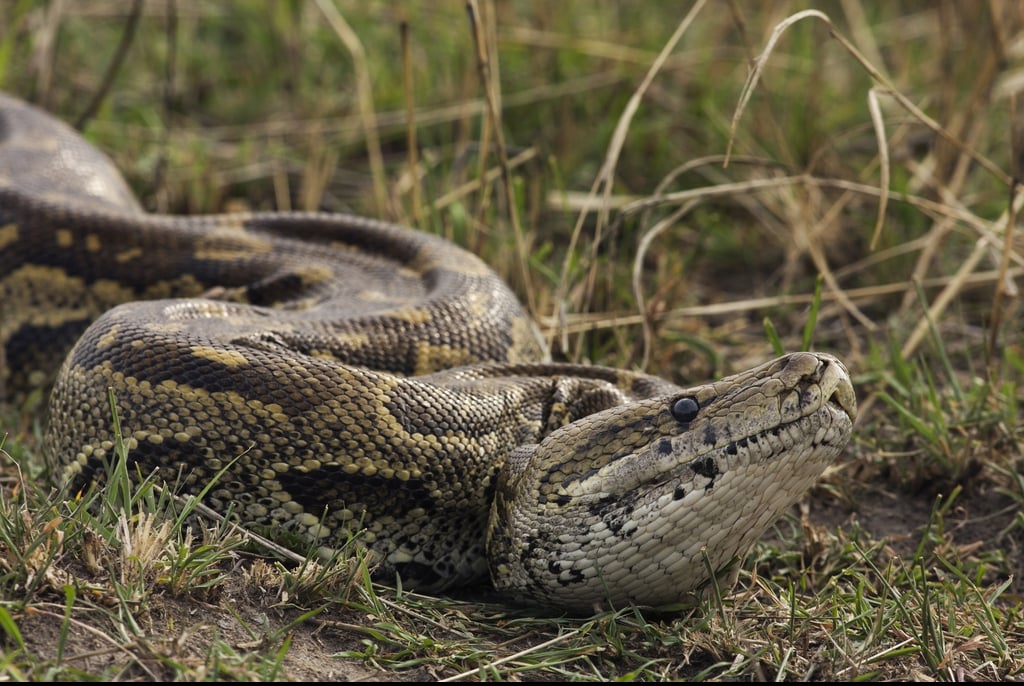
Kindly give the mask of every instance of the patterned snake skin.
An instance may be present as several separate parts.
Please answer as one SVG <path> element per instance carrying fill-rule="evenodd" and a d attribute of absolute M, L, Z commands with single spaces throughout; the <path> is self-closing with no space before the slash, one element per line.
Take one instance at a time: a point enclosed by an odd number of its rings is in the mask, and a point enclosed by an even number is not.
<path fill-rule="evenodd" d="M 842 363 L 827 354 L 795 353 L 714 383 L 686 388 L 643 374 L 601 367 L 550 363 L 535 327 L 504 283 L 476 257 L 436 237 L 361 217 L 333 214 L 274 213 L 184 217 L 146 215 L 109 161 L 62 123 L 16 99 L 0 94 L 0 396 L 19 403 L 31 390 L 52 386 L 45 454 L 55 481 L 81 485 L 102 477 L 115 448 L 107 390 L 113 390 L 132 463 L 194 493 L 216 480 L 205 502 L 248 526 L 287 540 L 297 551 L 330 555 L 353 536 L 372 553 L 378 578 L 422 590 L 444 590 L 487 576 L 512 599 L 575 611 L 628 603 L 658 605 L 687 599 L 716 572 L 732 568 L 761 533 L 807 490 L 849 441 L 857 403 Z"/>

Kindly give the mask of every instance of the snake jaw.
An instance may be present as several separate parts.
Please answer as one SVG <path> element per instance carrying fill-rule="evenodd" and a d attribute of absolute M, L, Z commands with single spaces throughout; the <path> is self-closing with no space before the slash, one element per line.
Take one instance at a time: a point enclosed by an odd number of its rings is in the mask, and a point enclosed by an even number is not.
<path fill-rule="evenodd" d="M 570 431 L 554 433 L 532 451 L 529 460 L 517 459 L 520 492 L 528 495 L 515 499 L 496 498 L 489 547 L 494 584 L 522 599 L 585 611 L 608 603 L 658 605 L 683 601 L 709 580 L 708 569 L 727 569 L 794 502 L 799 499 L 847 444 L 856 412 L 856 398 L 847 371 L 833 356 L 800 352 L 712 384 L 685 390 L 674 396 L 651 399 L 594 415 L 588 431 L 575 424 Z M 593 450 L 592 435 L 601 433 L 601 424 L 635 424 L 642 414 L 646 444 L 614 447 L 612 455 L 588 457 L 600 466 L 567 478 L 559 465 L 573 461 L 572 450 Z M 690 422 L 679 422 L 671 411 L 679 397 L 693 398 L 700 407 Z M 518 540 L 512 531 L 527 532 Z"/>

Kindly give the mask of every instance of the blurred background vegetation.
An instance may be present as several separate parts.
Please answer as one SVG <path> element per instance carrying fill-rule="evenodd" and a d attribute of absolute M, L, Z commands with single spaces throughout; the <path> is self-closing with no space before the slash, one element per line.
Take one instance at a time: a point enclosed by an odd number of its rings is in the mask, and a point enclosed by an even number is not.
<path fill-rule="evenodd" d="M 958 557 L 966 574 L 992 583 L 1020 575 L 1019 390 L 1023 369 L 1014 280 L 1021 274 L 1020 242 L 1003 230 L 1015 224 L 1021 124 L 1015 97 L 1024 82 L 1024 6 L 1013 0 L 864 1 L 666 2 L 501 0 L 472 2 L 112 0 L 0 0 L 0 86 L 81 125 L 86 136 L 114 159 L 149 210 L 172 213 L 299 209 L 355 212 L 439 233 L 479 254 L 509 281 L 542 325 L 556 358 L 639 368 L 685 383 L 744 368 L 774 355 L 767 319 L 787 350 L 810 346 L 842 356 L 855 375 L 862 411 L 852 446 L 817 494 L 830 525 L 845 521 L 853 510 L 881 533 L 927 525 L 935 496 L 957 501 L 973 524 L 997 511 L 1003 519 L 963 529 L 961 544 L 987 540 L 996 550 Z M 738 109 L 754 66 L 759 74 L 744 108 Z M 821 310 L 811 303 L 821 276 Z"/>
<path fill-rule="evenodd" d="M 820 20 L 799 21 L 784 34 L 737 126 L 733 163 L 723 168 L 733 114 L 750 67 L 773 27 L 803 4 L 712 2 L 698 14 L 656 75 L 628 127 L 614 171 L 610 222 L 599 222 L 600 197 L 583 203 L 604 162 L 619 116 L 690 6 L 679 4 L 501 2 L 481 5 L 479 22 L 507 157 L 516 161 L 512 182 L 523 239 L 517 250 L 501 181 L 495 131 L 489 118 L 469 12 L 461 3 L 360 3 L 338 7 L 358 45 L 346 45 L 321 2 L 217 2 L 146 2 L 134 21 L 130 2 L 4 3 L 0 85 L 76 122 L 102 97 L 83 130 L 114 158 L 149 209 L 179 214 L 241 209 L 321 209 L 368 214 L 442 233 L 479 253 L 511 282 L 554 336 L 559 313 L 638 314 L 629 280 L 640 237 L 669 211 L 619 213 L 614 208 L 659 193 L 801 174 L 879 185 L 878 149 L 868 112 L 869 74 L 834 40 Z M 797 183 L 756 193 L 707 194 L 693 211 L 660 234 L 643 259 L 646 316 L 660 323 L 663 339 L 654 352 L 653 372 L 695 377 L 722 372 L 718 355 L 685 372 L 673 372 L 695 340 L 718 352 L 724 334 L 763 341 L 750 357 L 769 354 L 760 330 L 764 306 L 705 320 L 663 314 L 687 306 L 811 292 L 817 270 L 809 253 L 817 250 L 838 269 L 867 256 L 878 198 Z M 975 80 L 992 40 L 991 16 L 955 3 L 843 3 L 822 7 L 846 36 L 871 39 L 860 48 L 896 85 L 940 122 L 965 128 L 963 108 L 978 107 L 995 85 Z M 937 136 L 882 96 L 894 159 L 892 189 L 934 195 L 955 162 L 955 149 L 931 169 Z M 616 364 L 637 364 L 637 329 L 577 318 L 579 330 L 595 322 L 606 333 L 574 341 L 555 336 L 556 353 Z M 927 233 L 933 218 L 902 203 L 892 203 L 877 251 L 907 244 Z M 912 248 L 845 272 L 841 287 L 905 281 L 916 257 Z M 962 190 L 992 219 L 1004 208 L 1008 191 L 986 174 L 976 174 Z M 1009 131 L 1005 100 L 986 114 L 985 136 L 1004 140 Z M 882 325 L 901 293 L 872 298 L 868 317 Z M 799 335 L 805 303 L 792 321 L 776 324 L 783 336 Z M 1004 170 L 1009 162 L 1009 146 L 981 147 Z M 587 209 L 572 256 L 566 254 L 583 206 Z M 410 173 L 410 121 L 415 132 L 416 169 Z M 939 255 L 953 266 L 963 252 L 950 248 Z M 721 356 L 740 367 L 751 361 L 742 353 Z M 383 166 L 374 178 L 375 150 Z M 117 47 L 131 40 L 121 59 Z"/>

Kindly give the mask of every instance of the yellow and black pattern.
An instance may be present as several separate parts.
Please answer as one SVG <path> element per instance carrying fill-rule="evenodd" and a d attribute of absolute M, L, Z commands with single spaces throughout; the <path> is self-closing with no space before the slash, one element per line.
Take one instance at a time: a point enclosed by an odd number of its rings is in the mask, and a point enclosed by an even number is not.
<path fill-rule="evenodd" d="M 677 601 L 707 580 L 702 546 L 715 568 L 726 568 L 811 484 L 848 441 L 855 411 L 853 388 L 840 362 L 824 354 L 795 354 L 717 383 L 686 389 L 647 375 L 599 367 L 549 363 L 538 331 L 504 283 L 477 258 L 445 241 L 393 225 L 346 215 L 287 213 L 185 217 L 145 215 L 109 161 L 61 123 L 15 99 L 0 94 L 0 391 L 9 401 L 53 382 L 45 452 L 57 480 L 99 480 L 114 445 L 106 393 L 113 388 L 133 462 L 190 493 L 200 491 L 218 476 L 207 503 L 262 531 L 282 532 L 299 550 L 329 554 L 354 534 L 376 554 L 385 581 L 399 575 L 407 587 L 441 590 L 487 575 L 514 598 L 583 610 L 605 602 L 653 604 Z"/>

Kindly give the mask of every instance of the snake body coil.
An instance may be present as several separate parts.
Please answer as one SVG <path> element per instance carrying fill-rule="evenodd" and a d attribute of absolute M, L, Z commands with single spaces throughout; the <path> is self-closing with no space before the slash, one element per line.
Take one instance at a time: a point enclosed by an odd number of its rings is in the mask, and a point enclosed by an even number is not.
<path fill-rule="evenodd" d="M 535 327 L 503 282 L 475 256 L 437 238 L 385 223 L 347 215 L 286 213 L 177 217 L 144 214 L 110 162 L 63 124 L 14 98 L 0 95 L 0 393 L 16 399 L 55 377 L 45 451 L 56 480 L 99 479 L 115 444 L 106 394 L 113 389 L 132 462 L 194 493 L 216 479 L 206 502 L 250 526 L 286 535 L 298 550 L 329 554 L 353 534 L 374 553 L 380 577 L 421 589 L 443 590 L 489 574 L 497 588 L 520 600 L 581 611 L 609 603 L 663 604 L 681 600 L 708 580 L 707 567 L 726 569 L 810 486 L 847 443 L 857 407 L 844 365 L 827 354 L 796 353 L 717 382 L 686 389 L 647 375 L 601 367 L 549 363 Z"/>

